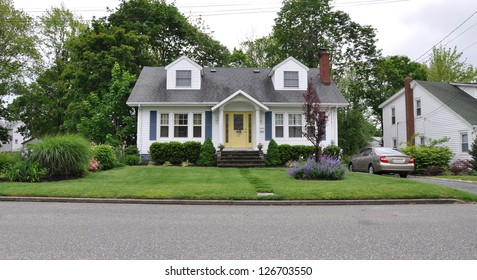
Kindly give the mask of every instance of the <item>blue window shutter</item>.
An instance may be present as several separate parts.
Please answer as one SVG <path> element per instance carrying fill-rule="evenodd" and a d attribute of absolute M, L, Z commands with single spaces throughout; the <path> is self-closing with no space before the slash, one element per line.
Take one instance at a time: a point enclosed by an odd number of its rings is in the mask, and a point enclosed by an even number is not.
<path fill-rule="evenodd" d="M 157 138 L 157 111 L 150 111 L 150 124 L 149 139 L 152 140 L 156 140 Z"/>
<path fill-rule="evenodd" d="M 266 112 L 265 115 L 265 140 L 268 141 L 272 139 L 272 112 Z"/>
<path fill-rule="evenodd" d="M 212 112 L 210 111 L 206 111 L 205 114 L 205 139 L 209 138 L 212 139 Z"/>

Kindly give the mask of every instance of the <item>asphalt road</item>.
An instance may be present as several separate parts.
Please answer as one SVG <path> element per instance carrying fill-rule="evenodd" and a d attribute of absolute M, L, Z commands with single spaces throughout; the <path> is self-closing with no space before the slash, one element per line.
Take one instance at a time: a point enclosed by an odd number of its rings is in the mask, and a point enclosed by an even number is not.
<path fill-rule="evenodd" d="M 453 205 L 340 206 L 205 206 L 54 203 L 0 202 L 0 259 L 477 259 L 477 204 Z"/>
<path fill-rule="evenodd" d="M 461 190 L 472 193 L 477 194 L 477 182 L 462 181 L 456 180 L 439 179 L 435 178 L 427 177 L 411 176 L 410 179 L 418 181 L 430 183 L 444 186 Z"/>

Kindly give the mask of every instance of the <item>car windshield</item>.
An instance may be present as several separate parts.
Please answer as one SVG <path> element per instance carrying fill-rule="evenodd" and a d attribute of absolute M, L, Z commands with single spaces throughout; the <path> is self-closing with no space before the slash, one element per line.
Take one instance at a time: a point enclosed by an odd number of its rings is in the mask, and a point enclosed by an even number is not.
<path fill-rule="evenodd" d="M 376 154 L 381 155 L 405 155 L 399 151 L 389 148 L 376 148 L 375 150 Z"/>

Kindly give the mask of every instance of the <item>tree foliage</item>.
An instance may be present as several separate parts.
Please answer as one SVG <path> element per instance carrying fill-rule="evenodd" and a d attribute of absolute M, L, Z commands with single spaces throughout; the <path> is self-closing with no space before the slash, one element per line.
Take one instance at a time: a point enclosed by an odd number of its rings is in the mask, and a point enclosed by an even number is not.
<path fill-rule="evenodd" d="M 339 146 L 342 148 L 345 155 L 351 155 L 355 154 L 368 145 L 372 137 L 375 133 L 376 129 L 374 125 L 367 121 L 362 111 L 356 108 L 349 107 L 351 108 L 342 108 L 338 110 L 338 128 Z"/>
<path fill-rule="evenodd" d="M 11 0 L 0 0 L 0 115 L 3 119 L 7 114 L 4 98 L 10 95 L 18 94 L 24 90 L 25 84 L 25 79 L 32 76 L 34 62 L 39 56 L 35 46 L 37 38 L 34 32 L 34 28 L 33 19 L 24 12 L 15 9 Z M 8 140 L 8 134 L 6 128 L 0 125 L 0 143 Z"/>
<path fill-rule="evenodd" d="M 447 49 L 442 46 L 433 48 L 429 61 L 429 67 L 427 71 L 429 81 L 442 82 L 460 82 L 465 83 L 477 81 L 477 68 L 475 68 L 471 65 L 466 63 L 466 60 L 461 60 L 463 52 L 458 52 L 456 48 L 453 49 L 449 48 Z"/>

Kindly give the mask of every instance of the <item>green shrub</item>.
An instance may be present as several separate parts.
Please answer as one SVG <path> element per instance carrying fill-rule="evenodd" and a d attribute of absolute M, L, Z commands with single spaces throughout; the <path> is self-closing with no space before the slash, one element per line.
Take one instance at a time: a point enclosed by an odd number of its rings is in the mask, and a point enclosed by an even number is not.
<path fill-rule="evenodd" d="M 415 165 L 416 169 L 425 169 L 430 166 L 448 167 L 449 162 L 453 155 L 449 148 L 446 146 L 430 146 L 423 145 L 419 146 L 409 146 L 402 149 L 402 152 L 415 158 Z"/>
<path fill-rule="evenodd" d="M 122 159 L 122 163 L 126 165 L 132 166 L 136 165 L 140 165 L 141 161 L 141 159 L 139 155 L 133 155 L 129 154 L 131 155 L 125 155 Z"/>
<path fill-rule="evenodd" d="M 216 161 L 215 154 L 216 150 L 213 145 L 212 141 L 208 138 L 207 138 L 201 147 L 199 159 L 198 158 L 197 164 L 201 166 L 214 166 L 216 165 Z"/>
<path fill-rule="evenodd" d="M 127 146 L 124 150 L 124 155 L 139 155 L 139 151 L 136 145 L 129 145 L 131 146 Z"/>
<path fill-rule="evenodd" d="M 196 164 L 199 158 L 202 144 L 200 142 L 192 141 L 188 141 L 190 142 L 185 142 L 183 145 L 183 149 L 185 157 L 185 161 L 190 162 L 188 163 Z"/>
<path fill-rule="evenodd" d="M 46 137 L 36 144 L 32 146 L 34 151 L 31 156 L 31 160 L 39 163 L 40 168 L 48 170 L 46 176 L 50 178 L 59 177 L 83 177 L 88 167 L 91 156 L 90 144 L 86 139 L 78 135 L 59 135 L 57 136 Z"/>
<path fill-rule="evenodd" d="M 266 164 L 272 166 L 282 165 L 283 163 L 281 159 L 279 147 L 276 142 L 272 139 L 271 140 L 268 145 L 266 157 Z"/>
<path fill-rule="evenodd" d="M 17 153 L 7 152 L 0 152 L 0 174 L 8 165 L 13 164 L 19 159 Z"/>
<path fill-rule="evenodd" d="M 315 146 L 295 145 L 281 144 L 283 145 L 279 145 L 279 151 L 281 158 L 282 163 L 285 163 L 291 161 L 296 161 L 300 159 L 300 158 L 305 159 L 314 154 L 315 152 Z"/>
<path fill-rule="evenodd" d="M 97 145 L 99 146 L 95 146 L 91 147 L 91 148 L 93 152 L 93 158 L 99 162 L 99 169 L 102 170 L 107 170 L 112 169 L 116 167 L 118 167 L 119 163 L 115 150 L 111 146 L 107 145 Z"/>
<path fill-rule="evenodd" d="M 459 159 L 452 162 L 450 168 L 450 172 L 454 175 L 471 175 L 473 168 L 473 167 L 472 163 L 468 160 Z"/>
<path fill-rule="evenodd" d="M 340 156 L 340 152 L 341 148 L 337 146 L 332 144 L 333 145 L 326 146 L 323 150 L 323 155 L 327 155 L 333 157 L 338 157 Z"/>
<path fill-rule="evenodd" d="M 201 143 L 189 141 L 184 143 L 176 142 L 170 142 L 164 143 L 156 142 L 152 144 L 149 149 L 149 152 L 153 161 L 157 164 L 161 165 L 168 161 L 173 164 L 180 164 L 185 161 L 188 161 L 192 163 L 196 163 L 198 161 L 201 148 Z"/>
<path fill-rule="evenodd" d="M 5 179 L 11 182 L 38 182 L 42 180 L 46 174 L 46 170 L 41 168 L 39 163 L 28 159 L 21 159 L 17 161 L 6 166 L 4 170 L 4 175 Z"/>

